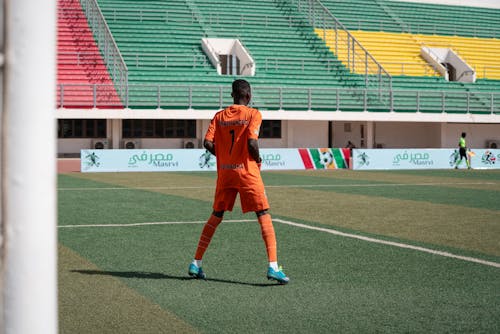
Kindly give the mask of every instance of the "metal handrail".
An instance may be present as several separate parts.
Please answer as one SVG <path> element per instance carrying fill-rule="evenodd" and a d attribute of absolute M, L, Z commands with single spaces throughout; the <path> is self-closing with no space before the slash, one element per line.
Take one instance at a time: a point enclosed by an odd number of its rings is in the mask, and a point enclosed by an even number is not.
<path fill-rule="evenodd" d="M 72 57 L 70 61 L 58 59 L 57 64 L 73 65 L 77 65 L 78 66 L 84 64 L 95 64 L 100 58 L 100 54 L 95 52 L 89 51 L 76 51 L 72 52 L 66 51 L 57 52 L 57 57 L 64 56 L 68 56 Z M 76 64 L 75 62 L 76 59 Z"/>
<path fill-rule="evenodd" d="M 271 69 L 278 70 L 283 67 L 292 66 L 295 71 L 299 69 L 303 72 L 306 70 L 305 66 L 317 66 L 324 70 L 325 68 L 324 62 L 326 61 L 326 68 L 328 71 L 334 68 L 337 61 L 332 59 L 320 60 L 314 58 L 294 57 L 265 57 L 264 62 L 261 66 L 265 68 L 266 71 Z"/>
<path fill-rule="evenodd" d="M 169 22 L 169 18 L 172 17 L 173 21 L 188 22 L 192 23 L 195 22 L 195 18 L 193 14 L 185 11 L 171 10 L 160 10 L 146 9 L 124 8 L 119 9 L 105 10 L 105 12 L 110 12 L 109 16 L 114 23 L 120 18 L 120 14 L 128 20 L 136 20 L 141 22 L 146 21 L 156 21 L 160 20 L 164 22 Z"/>
<path fill-rule="evenodd" d="M 426 76 L 429 72 L 432 74 L 439 75 L 439 74 L 434 68 L 429 65 L 425 63 L 417 62 L 404 62 L 384 61 L 380 61 L 380 63 L 386 66 L 389 65 L 399 65 L 401 68 L 401 75 L 405 75 L 406 73 L 405 68 L 408 69 L 408 67 L 413 68 L 423 69 Z M 393 75 L 395 75 L 394 72 L 393 70 Z"/>
<path fill-rule="evenodd" d="M 432 33 L 437 34 L 441 33 L 445 29 L 449 31 L 452 31 L 455 36 L 458 32 L 462 33 L 469 33 L 473 31 L 472 37 L 478 37 L 486 34 L 491 37 L 496 38 L 500 35 L 500 29 L 489 28 L 487 27 L 483 27 L 478 31 L 477 26 L 469 27 L 465 26 L 463 29 L 461 25 L 455 25 L 452 30 L 449 26 L 443 24 L 429 23 L 417 23 L 419 24 L 411 23 L 406 23 L 408 28 L 405 32 L 417 34 L 422 33 L 428 33 L 430 27 L 432 29 Z M 482 35 L 481 32 L 485 32 Z"/>
<path fill-rule="evenodd" d="M 103 56 L 104 61 L 108 68 L 114 83 L 117 86 L 120 97 L 125 100 L 127 95 L 128 77 L 128 69 L 124 60 L 102 13 L 96 0 L 80 0 L 81 4 L 91 28 L 92 28 L 96 42 Z"/>
<path fill-rule="evenodd" d="M 373 60 L 375 64 L 379 65 L 379 68 L 390 77 L 389 73 L 381 66 L 378 62 L 361 43 L 357 40 L 341 22 L 331 13 L 329 9 L 325 7 L 322 3 L 316 0 L 308 0 L 310 1 L 314 1 L 318 5 L 329 15 L 331 19 L 333 19 L 338 26 L 347 33 L 347 34 L 363 51 L 369 58 Z"/>
<path fill-rule="evenodd" d="M 341 54 L 347 54 L 346 67 L 352 72 L 363 76 L 365 80 L 365 87 L 374 87 L 379 89 L 380 100 L 387 100 L 388 96 L 383 95 L 392 89 L 392 78 L 390 74 L 349 31 L 319 0 L 293 0 L 292 2 L 296 7 L 299 12 L 305 15 L 310 25 L 323 31 L 323 40 L 327 41 L 327 31 L 334 31 L 334 53 L 338 56 Z M 342 42 L 342 37 L 339 37 L 339 31 L 346 35 L 346 42 Z M 357 70 L 360 66 L 362 71 Z"/>
<path fill-rule="evenodd" d="M 487 79 L 486 78 L 488 77 L 486 77 L 488 70 L 500 73 L 500 66 L 482 65 L 478 66 L 474 66 L 475 70 L 476 68 L 476 73 L 478 72 L 478 68 L 481 67 L 482 67 L 483 78 Z"/>
<path fill-rule="evenodd" d="M 209 62 L 204 54 L 192 54 L 188 55 L 180 53 L 153 53 L 131 52 L 124 52 L 122 55 L 130 61 L 129 65 L 136 68 L 151 67 L 162 67 L 166 68 L 177 67 L 179 66 L 179 61 L 180 59 L 182 64 L 195 68 L 199 66 L 207 66 Z M 133 60 L 134 64 L 131 63 Z"/>
<path fill-rule="evenodd" d="M 283 26 L 281 22 L 278 21 L 281 19 L 285 19 L 288 23 L 288 27 L 291 27 L 293 22 L 300 22 L 300 20 L 292 16 L 291 16 L 260 14 L 247 13 L 243 14 L 235 15 L 229 17 L 220 13 L 210 13 L 208 16 L 208 22 L 212 24 L 220 24 L 220 22 L 232 22 L 241 26 L 248 23 L 255 23 L 265 27 L 272 26 Z"/>
<path fill-rule="evenodd" d="M 474 92 L 459 90 L 393 90 L 389 92 L 391 109 L 378 101 L 378 89 L 358 89 L 338 88 L 254 86 L 252 91 L 259 101 L 253 106 L 263 110 L 285 110 L 321 111 L 400 112 L 467 113 L 476 112 L 495 115 L 500 115 L 500 91 Z M 129 85 L 129 93 L 126 101 L 118 101 L 113 94 L 114 86 L 107 84 L 58 84 L 58 108 L 123 108 L 123 105 L 136 109 L 145 108 L 167 109 L 171 108 L 202 109 L 220 109 L 231 103 L 230 92 L 230 87 L 214 85 Z"/>
<path fill-rule="evenodd" d="M 118 9 L 107 10 L 104 12 L 109 12 L 109 16 L 113 22 L 120 18 L 120 14 L 128 20 L 134 19 L 138 21 L 156 21 L 160 20 L 168 22 L 170 15 L 174 14 L 175 21 L 182 22 L 194 22 L 195 18 L 192 13 L 176 10 L 156 10 L 150 9 L 120 8 Z M 296 18 L 290 16 L 288 17 L 284 17 L 281 15 L 257 14 L 249 13 L 237 15 L 229 16 L 219 13 L 209 13 L 206 19 L 211 24 L 218 24 L 221 22 L 233 22 L 242 25 L 246 23 L 257 23 L 264 26 L 275 25 L 282 25 L 281 23 L 273 24 L 276 20 L 285 18 L 287 20 L 290 26 L 292 21 L 297 20 Z"/>
<path fill-rule="evenodd" d="M 187 54 L 182 52 L 176 53 L 172 52 L 164 53 L 140 52 L 123 52 L 122 57 L 128 61 L 130 67 L 134 68 L 155 67 L 172 68 L 189 66 L 195 68 L 210 65 L 204 54 Z M 306 70 L 305 66 L 316 66 L 320 68 L 330 70 L 334 68 L 338 61 L 331 59 L 326 59 L 326 65 L 324 64 L 325 60 L 319 60 L 315 58 L 295 57 L 279 57 L 265 56 L 261 62 L 261 67 L 267 70 L 273 69 L 278 70 L 284 67 L 293 67 L 294 71 L 300 69 L 302 73 Z M 60 64 L 73 64 L 77 65 L 91 63 L 95 63 L 92 57 L 96 55 L 94 52 L 80 51 L 69 52 L 63 51 L 57 54 L 61 56 L 64 55 L 71 56 L 77 61 L 59 61 Z"/>
<path fill-rule="evenodd" d="M 444 30 L 450 30 L 450 26 L 445 24 L 441 24 L 433 22 L 425 23 L 418 23 L 404 22 L 405 26 L 403 27 L 393 20 L 375 19 L 371 20 L 367 19 L 356 19 L 344 18 L 344 23 L 352 27 L 357 27 L 354 29 L 363 30 L 362 27 L 363 23 L 378 24 L 380 31 L 388 31 L 386 28 L 391 26 L 390 32 L 394 31 L 396 27 L 400 28 L 399 31 L 405 33 L 413 33 L 417 34 L 426 28 L 432 28 L 432 33 L 438 33 Z M 479 32 L 476 28 L 478 27 L 464 28 L 457 29 L 457 25 L 452 28 L 455 35 L 458 31 L 463 32 L 473 32 L 472 37 L 478 37 L 482 31 L 483 32 L 490 35 L 494 38 L 500 36 L 500 29 L 496 28 L 482 27 Z M 424 30 L 428 31 L 429 29 Z"/>

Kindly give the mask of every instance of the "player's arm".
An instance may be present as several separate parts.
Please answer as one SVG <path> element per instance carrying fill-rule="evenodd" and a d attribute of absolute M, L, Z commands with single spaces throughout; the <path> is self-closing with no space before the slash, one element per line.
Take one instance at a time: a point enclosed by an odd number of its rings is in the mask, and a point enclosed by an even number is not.
<path fill-rule="evenodd" d="M 215 156 L 216 155 L 215 150 L 215 145 L 213 141 L 206 139 L 205 139 L 203 144 L 205 148 L 206 149 L 212 154 Z"/>
<path fill-rule="evenodd" d="M 248 133 L 248 144 L 247 142 L 249 154 L 257 163 L 261 163 L 261 160 L 259 151 L 258 138 L 262 121 L 262 117 L 260 112 L 256 110 L 252 117 L 250 123 L 247 129 Z"/>
<path fill-rule="evenodd" d="M 259 150 L 258 140 L 256 139 L 248 139 L 248 150 L 251 157 L 258 163 L 262 162 L 261 161 Z"/>
<path fill-rule="evenodd" d="M 204 140 L 203 145 L 209 152 L 215 156 L 216 155 L 215 150 L 215 128 L 216 130 L 215 123 L 215 116 L 211 121 L 206 133 Z"/>

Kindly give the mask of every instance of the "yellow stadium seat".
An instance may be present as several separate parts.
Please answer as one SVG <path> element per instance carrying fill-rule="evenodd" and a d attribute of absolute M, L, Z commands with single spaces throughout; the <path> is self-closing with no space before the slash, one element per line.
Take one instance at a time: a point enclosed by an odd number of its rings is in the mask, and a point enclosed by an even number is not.
<path fill-rule="evenodd" d="M 476 78 L 481 79 L 500 79 L 500 40 L 484 38 L 415 34 L 365 31 L 349 31 L 373 56 L 391 75 L 424 76 L 436 76 L 440 75 L 419 55 L 422 44 L 432 47 L 451 48 L 464 60 L 476 70 Z M 323 29 L 315 29 L 318 36 L 326 40 L 325 42 L 332 52 L 337 54 L 338 58 L 346 65 L 348 61 L 348 52 L 346 48 L 335 48 L 335 39 L 342 44 L 346 44 L 347 38 L 346 33 L 338 31 L 336 36 L 334 30 L 323 31 Z M 355 66 L 355 71 L 361 74 L 363 69 Z"/>

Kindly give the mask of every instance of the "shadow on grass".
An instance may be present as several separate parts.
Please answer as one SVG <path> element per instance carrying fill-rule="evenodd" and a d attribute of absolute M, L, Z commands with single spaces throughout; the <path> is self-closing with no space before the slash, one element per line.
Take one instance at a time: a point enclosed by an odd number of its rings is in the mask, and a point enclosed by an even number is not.
<path fill-rule="evenodd" d="M 83 274 L 88 275 L 96 275 L 111 276 L 125 278 L 155 279 L 166 279 L 184 281 L 189 281 L 197 279 L 187 276 L 178 276 L 152 272 L 132 271 L 114 271 L 92 270 L 71 270 L 71 272 Z M 204 281 L 224 283 L 251 286 L 261 287 L 265 287 L 280 286 L 280 284 L 274 283 L 254 283 L 231 280 L 214 278 L 208 278 L 200 281 Z"/>

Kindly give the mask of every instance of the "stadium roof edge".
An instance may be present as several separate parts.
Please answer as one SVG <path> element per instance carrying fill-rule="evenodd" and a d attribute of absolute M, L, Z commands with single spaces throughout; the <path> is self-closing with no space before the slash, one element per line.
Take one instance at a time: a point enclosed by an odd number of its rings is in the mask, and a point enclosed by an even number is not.
<path fill-rule="evenodd" d="M 466 6 L 467 7 L 480 7 L 485 8 L 500 9 L 500 4 L 498 0 L 390 0 L 393 1 L 405 2 L 416 3 L 424 3 L 438 5 Z"/>
<path fill-rule="evenodd" d="M 443 123 L 495 123 L 500 124 L 500 114 L 477 114 L 465 113 L 461 114 L 447 113 L 428 113 L 406 112 L 372 112 L 368 111 L 360 112 L 334 111 L 289 111 L 283 110 L 275 111 L 261 110 L 264 119 L 275 120 L 325 121 L 372 121 L 395 122 L 420 122 Z M 56 110 L 56 119 L 204 119 L 206 120 L 211 119 L 218 110 L 197 110 L 189 109 L 179 110 L 157 109 L 103 109 L 99 108 L 89 109 L 74 109 L 60 108 Z"/>

